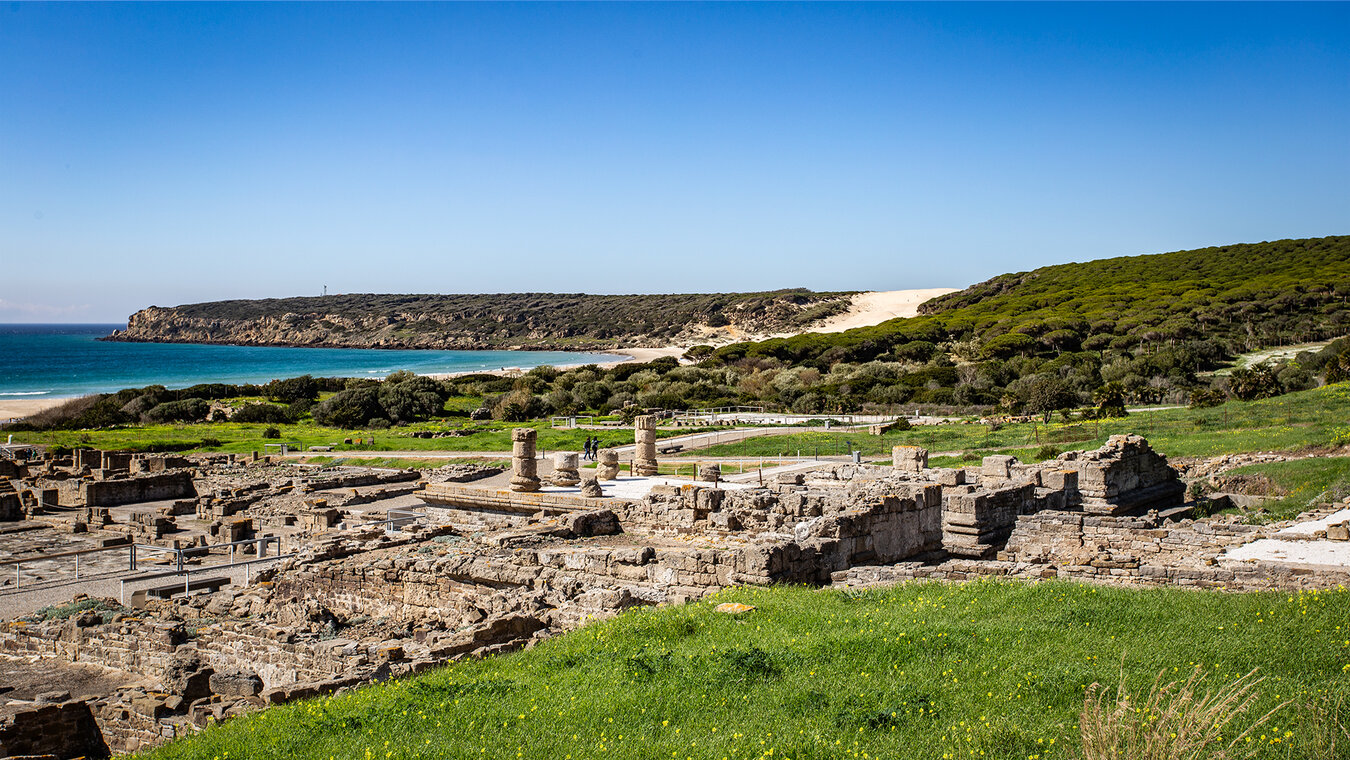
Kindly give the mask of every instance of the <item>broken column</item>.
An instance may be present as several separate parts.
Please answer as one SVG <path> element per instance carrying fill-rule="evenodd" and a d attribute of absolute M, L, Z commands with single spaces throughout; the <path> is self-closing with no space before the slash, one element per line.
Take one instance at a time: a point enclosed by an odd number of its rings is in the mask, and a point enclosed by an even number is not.
<path fill-rule="evenodd" d="M 513 428 L 512 433 L 513 448 L 512 457 L 512 476 L 510 480 L 510 490 L 518 492 L 532 492 L 540 490 L 540 481 L 537 474 L 536 445 L 537 431 L 530 428 Z"/>
<path fill-rule="evenodd" d="M 719 463 L 706 463 L 699 466 L 698 471 L 698 480 L 707 482 L 718 483 L 721 479 L 721 468 Z"/>
<path fill-rule="evenodd" d="M 602 449 L 598 455 L 598 460 L 596 478 L 598 480 L 615 480 L 620 472 L 618 452 L 612 449 Z"/>
<path fill-rule="evenodd" d="M 658 464 L 656 458 L 656 421 L 654 416 L 648 415 L 642 415 L 635 418 L 635 451 L 633 465 L 634 474 L 641 476 L 655 476 L 658 471 Z"/>
<path fill-rule="evenodd" d="M 579 460 L 578 454 L 574 452 L 557 452 L 554 457 L 554 466 L 553 483 L 558 486 L 568 487 L 577 485 L 580 481 L 578 468 Z"/>
<path fill-rule="evenodd" d="M 928 450 L 921 447 L 911 446 L 893 446 L 893 469 L 897 471 L 910 472 L 920 472 L 927 468 Z"/>

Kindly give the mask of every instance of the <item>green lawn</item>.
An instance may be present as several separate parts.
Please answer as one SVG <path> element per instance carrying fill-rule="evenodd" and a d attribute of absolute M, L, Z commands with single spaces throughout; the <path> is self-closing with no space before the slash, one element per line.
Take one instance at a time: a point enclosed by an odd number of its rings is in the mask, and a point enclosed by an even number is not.
<path fill-rule="evenodd" d="M 523 424 L 501 423 L 429 422 L 382 430 L 345 430 L 325 427 L 310 423 L 270 425 L 263 424 L 215 423 L 167 425 L 144 425 L 87 431 L 25 432 L 14 435 L 17 440 L 33 443 L 116 450 L 146 451 L 187 445 L 196 450 L 244 453 L 263 450 L 264 443 L 297 442 L 303 447 L 336 444 L 339 451 L 511 451 L 511 427 L 532 427 L 538 430 L 538 447 L 542 450 L 580 450 L 587 436 L 598 436 L 603 447 L 633 444 L 632 428 L 617 428 L 605 431 L 552 429 L 547 420 Z M 471 435 L 428 439 L 410 437 L 411 432 L 427 430 L 460 430 L 474 431 Z M 347 438 L 374 439 L 375 443 L 358 446 L 341 444 Z M 263 439 L 263 430 L 277 426 L 282 436 L 277 439 Z M 677 431 L 657 430 L 658 439 L 678 435 Z M 219 441 L 219 445 L 202 445 L 211 439 Z"/>
<path fill-rule="evenodd" d="M 1085 689 L 1096 681 L 1114 689 L 1123 675 L 1130 692 L 1142 695 L 1161 671 L 1168 680 L 1185 678 L 1197 667 L 1215 687 L 1259 667 L 1258 705 L 1238 726 L 1286 702 L 1252 737 L 1256 757 L 1313 760 L 1347 756 L 1327 750 L 1326 701 L 1350 697 L 1350 591 L 1251 594 L 1106 588 L 1071 584 L 980 581 L 954 585 L 920 583 L 867 593 L 793 588 L 727 590 L 698 604 L 630 612 L 513 655 L 461 663 L 423 676 L 287 706 L 234 720 L 145 754 L 151 758 L 315 758 L 504 758 L 863 758 L 1032 760 L 1074 757 Z M 745 602 L 758 608 L 738 618 L 712 611 L 716 602 Z"/>

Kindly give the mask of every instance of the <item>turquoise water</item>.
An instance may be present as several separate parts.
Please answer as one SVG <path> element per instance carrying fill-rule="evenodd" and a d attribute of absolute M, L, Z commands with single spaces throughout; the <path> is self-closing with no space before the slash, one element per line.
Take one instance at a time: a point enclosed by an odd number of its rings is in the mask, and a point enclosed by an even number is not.
<path fill-rule="evenodd" d="M 624 357 L 602 354 L 536 351 L 459 351 L 304 348 L 100 342 L 96 340 L 126 325 L 0 325 L 0 399 L 69 397 L 158 384 L 174 389 L 207 382 L 243 384 L 297 376 L 381 377 L 399 369 L 423 374 L 484 371 L 510 367 L 527 368 L 542 365 L 569 365 L 616 361 Z"/>

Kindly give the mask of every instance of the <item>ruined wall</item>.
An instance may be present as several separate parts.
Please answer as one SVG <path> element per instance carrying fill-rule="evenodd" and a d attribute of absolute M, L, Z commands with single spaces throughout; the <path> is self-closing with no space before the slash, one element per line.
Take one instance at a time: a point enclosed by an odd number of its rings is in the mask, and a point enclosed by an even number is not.
<path fill-rule="evenodd" d="M 1110 437 L 1104 446 L 1094 451 L 1066 453 L 1054 461 L 1065 469 L 1075 470 L 1078 474 L 1077 488 L 1081 496 L 1081 508 L 1088 513 L 1115 515 L 1152 509 L 1162 509 L 1179 505 L 1183 500 L 1185 489 L 1176 472 L 1168 465 L 1166 457 L 1152 450 L 1145 439 L 1136 435 L 1118 435 Z"/>
<path fill-rule="evenodd" d="M 125 479 L 96 481 L 83 483 L 80 488 L 84 506 L 112 506 L 153 501 L 193 498 L 197 496 L 190 473 L 181 471 L 155 475 L 134 477 Z"/>
<path fill-rule="evenodd" d="M 104 742 L 89 705 L 82 701 L 70 701 L 37 707 L 0 718 L 0 757 L 49 755 L 59 758 L 105 758 L 110 756 L 109 748 Z"/>

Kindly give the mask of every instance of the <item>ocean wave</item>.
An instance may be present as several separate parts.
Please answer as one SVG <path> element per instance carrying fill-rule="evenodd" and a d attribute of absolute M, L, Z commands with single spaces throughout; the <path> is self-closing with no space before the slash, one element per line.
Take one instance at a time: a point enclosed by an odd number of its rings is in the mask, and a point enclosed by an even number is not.
<path fill-rule="evenodd" d="M 0 396 L 27 396 L 46 395 L 53 392 L 49 390 L 42 391 L 11 392 L 0 392 Z"/>

